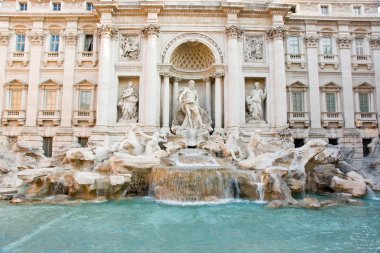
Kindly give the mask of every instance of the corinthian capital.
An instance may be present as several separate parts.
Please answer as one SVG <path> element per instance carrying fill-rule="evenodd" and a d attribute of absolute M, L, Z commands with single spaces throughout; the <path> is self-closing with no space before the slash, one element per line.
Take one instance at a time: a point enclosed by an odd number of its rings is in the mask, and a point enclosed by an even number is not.
<path fill-rule="evenodd" d="M 372 49 L 380 49 L 380 37 L 373 37 L 369 39 L 370 45 Z"/>
<path fill-rule="evenodd" d="M 285 35 L 287 31 L 287 28 L 284 26 L 276 26 L 266 30 L 267 34 L 267 36 L 271 39 L 284 39 Z"/>
<path fill-rule="evenodd" d="M 0 44 L 5 45 L 7 45 L 9 41 L 9 34 L 7 33 L 0 33 Z"/>
<path fill-rule="evenodd" d="M 154 24 L 148 24 L 147 26 L 146 24 L 142 31 L 145 36 L 152 35 L 156 35 L 156 36 L 158 35 L 160 31 L 160 27 L 158 25 Z"/>
<path fill-rule="evenodd" d="M 304 39 L 306 47 L 316 47 L 318 46 L 319 38 L 318 36 L 310 35 L 309 36 L 305 36 Z"/>
<path fill-rule="evenodd" d="M 341 48 L 349 48 L 351 47 L 352 37 L 346 36 L 341 36 L 343 37 L 338 37 L 337 40 L 338 46 Z"/>
<path fill-rule="evenodd" d="M 241 38 L 243 34 L 243 32 L 239 26 L 233 25 L 228 25 L 230 26 L 226 26 L 225 32 L 228 38 Z"/>
<path fill-rule="evenodd" d="M 29 40 L 31 44 L 42 45 L 44 41 L 44 34 L 41 32 L 31 32 L 28 34 Z"/>
<path fill-rule="evenodd" d="M 78 37 L 76 33 L 72 32 L 68 32 L 63 35 L 65 42 L 65 44 L 75 45 L 77 41 L 77 37 Z"/>
<path fill-rule="evenodd" d="M 114 26 L 111 24 L 101 24 L 99 25 L 98 26 L 98 30 L 97 30 L 99 34 L 103 37 L 115 37 L 117 33 L 118 29 Z"/>

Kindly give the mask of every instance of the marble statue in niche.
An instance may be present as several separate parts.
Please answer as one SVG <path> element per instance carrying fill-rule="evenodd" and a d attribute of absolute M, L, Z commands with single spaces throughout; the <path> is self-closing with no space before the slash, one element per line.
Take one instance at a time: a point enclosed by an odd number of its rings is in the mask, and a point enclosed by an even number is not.
<path fill-rule="evenodd" d="M 179 91 L 178 95 L 178 99 L 180 107 L 173 120 L 171 129 L 173 133 L 182 136 L 186 141 L 186 146 L 197 146 L 204 142 L 208 138 L 209 134 L 212 130 L 211 123 L 212 123 L 211 118 L 208 114 L 206 110 L 200 107 L 199 102 L 199 98 L 197 92 L 195 88 L 195 82 L 192 80 L 190 80 L 187 87 Z"/>
<path fill-rule="evenodd" d="M 128 82 L 128 87 L 124 90 L 121 97 L 118 102 L 118 107 L 120 108 L 121 112 L 121 117 L 119 121 L 119 122 L 132 121 L 137 121 L 138 116 L 137 107 L 138 97 L 136 92 L 133 87 L 134 83 L 131 81 Z"/>
<path fill-rule="evenodd" d="M 182 110 L 185 115 L 185 117 L 182 123 L 181 127 L 186 128 L 197 128 L 204 127 L 201 116 L 201 109 L 199 105 L 198 100 L 199 98 L 196 90 L 195 89 L 194 84 L 195 84 L 193 80 L 189 80 L 189 87 L 185 87 L 179 95 L 178 99 L 180 103 L 181 107 Z"/>
<path fill-rule="evenodd" d="M 139 56 L 140 50 L 140 45 L 138 36 L 135 36 L 123 34 L 121 40 L 121 57 L 128 60 L 137 60 Z"/>
<path fill-rule="evenodd" d="M 264 90 L 260 88 L 260 84 L 259 82 L 255 82 L 254 87 L 249 93 L 246 97 L 247 111 L 248 111 L 247 116 L 247 120 L 248 122 L 253 121 L 264 121 L 264 102 L 266 98 L 266 91 L 265 87 Z"/>
<path fill-rule="evenodd" d="M 257 37 L 255 38 L 247 38 L 246 40 L 246 44 L 244 52 L 245 60 L 249 62 L 260 60 L 264 59 L 263 58 L 264 50 L 263 52 L 264 47 L 264 43 L 263 40 Z"/>

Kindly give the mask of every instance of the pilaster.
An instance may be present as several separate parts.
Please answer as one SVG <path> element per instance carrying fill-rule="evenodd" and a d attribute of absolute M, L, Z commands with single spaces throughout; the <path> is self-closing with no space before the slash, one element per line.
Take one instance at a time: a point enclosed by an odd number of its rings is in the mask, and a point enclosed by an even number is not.
<path fill-rule="evenodd" d="M 64 58 L 63 88 L 62 89 L 61 125 L 63 127 L 71 127 L 72 123 L 74 98 L 73 97 L 74 88 L 75 64 L 76 53 L 77 35 L 76 31 L 77 21 L 71 21 L 68 25 L 72 30 L 67 32 L 63 36 L 65 45 Z"/>
<path fill-rule="evenodd" d="M 147 50 L 144 55 L 145 59 L 145 76 L 143 85 L 144 93 L 144 97 L 142 103 L 144 103 L 144 113 L 142 125 L 147 129 L 155 129 L 159 124 L 159 112 L 160 104 L 159 102 L 160 86 L 158 82 L 157 63 L 158 63 L 157 50 L 157 43 L 159 31 L 159 26 L 156 24 L 149 24 L 144 27 L 143 31 L 142 31 L 146 39 L 147 46 Z"/>
<path fill-rule="evenodd" d="M 106 24 L 102 24 L 98 26 L 98 33 L 101 37 L 99 57 L 99 65 L 98 86 L 97 109 L 96 113 L 97 117 L 96 126 L 99 127 L 104 127 L 108 125 L 108 121 L 107 112 L 109 108 L 109 88 L 111 80 L 111 68 L 114 68 L 113 61 L 112 63 L 110 58 L 111 52 L 111 39 L 116 36 L 118 30 L 113 24 L 110 23 Z"/>
<path fill-rule="evenodd" d="M 239 26 L 235 25 L 227 25 L 225 32 L 227 36 L 227 44 L 228 50 L 227 57 L 228 55 L 227 64 L 227 85 L 226 90 L 228 95 L 227 104 L 224 115 L 227 115 L 226 122 L 226 128 L 235 128 L 240 126 L 240 102 L 242 92 L 240 91 L 241 87 L 239 84 L 241 67 L 241 63 L 239 62 L 238 49 L 238 39 L 240 39 L 243 33 Z"/>
<path fill-rule="evenodd" d="M 375 93 L 376 99 L 375 98 L 376 104 L 376 110 L 378 119 L 380 119 L 380 37 L 374 37 L 370 38 L 370 44 L 372 51 L 374 68 L 375 72 L 375 83 L 376 89 L 375 88 L 376 95 Z"/>
<path fill-rule="evenodd" d="M 39 85 L 41 81 L 40 78 L 41 60 L 43 50 L 43 46 L 44 36 L 41 25 L 43 22 L 37 21 L 33 23 L 33 30 L 28 34 L 29 38 L 30 48 L 30 61 L 31 63 L 29 69 L 29 78 L 27 98 L 26 122 L 25 127 L 35 127 L 37 122 L 38 104 L 39 100 L 44 99 L 39 97 Z"/>
<path fill-rule="evenodd" d="M 8 32 L 0 32 L 0 120 L 1 118 L 3 113 L 3 109 L 5 104 L 6 98 L 6 96 L 4 96 L 4 86 L 6 82 L 6 68 L 7 60 L 6 62 L 8 50 L 9 36 Z"/>
<path fill-rule="evenodd" d="M 351 54 L 351 50 L 352 38 L 347 35 L 340 35 L 337 39 L 337 43 L 339 48 L 340 56 L 342 80 L 343 104 L 344 126 L 349 129 L 351 128 L 355 128 L 355 116 L 354 103 L 353 92 L 352 75 Z"/>
<path fill-rule="evenodd" d="M 287 123 L 287 107 L 286 80 L 285 69 L 284 48 L 284 44 L 283 40 L 285 36 L 287 29 L 283 26 L 275 26 L 267 30 L 267 34 L 268 38 L 273 40 L 273 74 L 274 92 L 275 102 L 277 106 L 275 108 L 275 127 L 284 127 Z"/>
<path fill-rule="evenodd" d="M 320 95 L 319 74 L 318 57 L 318 53 L 319 37 L 315 35 L 307 35 L 304 39 L 307 50 L 308 68 L 309 97 L 310 105 L 310 113 L 311 129 L 317 129 L 321 128 L 321 112 Z"/>

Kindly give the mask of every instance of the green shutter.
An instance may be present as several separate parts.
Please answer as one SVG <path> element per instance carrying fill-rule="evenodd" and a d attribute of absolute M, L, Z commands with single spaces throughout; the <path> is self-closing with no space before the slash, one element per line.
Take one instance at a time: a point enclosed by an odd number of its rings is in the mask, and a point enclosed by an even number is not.
<path fill-rule="evenodd" d="M 359 96 L 360 112 L 369 112 L 369 103 L 368 94 L 366 93 L 360 93 Z"/>
<path fill-rule="evenodd" d="M 326 93 L 326 106 L 327 112 L 336 112 L 336 101 L 335 97 L 336 99 L 335 93 Z"/>
<path fill-rule="evenodd" d="M 304 104 L 303 93 L 301 92 L 295 92 L 293 93 L 292 94 L 293 108 L 293 112 L 303 112 L 304 110 Z"/>

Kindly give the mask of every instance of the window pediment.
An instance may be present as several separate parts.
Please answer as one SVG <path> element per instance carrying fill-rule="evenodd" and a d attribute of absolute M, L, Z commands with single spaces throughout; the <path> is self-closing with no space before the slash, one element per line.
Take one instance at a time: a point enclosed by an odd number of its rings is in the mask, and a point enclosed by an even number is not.
<path fill-rule="evenodd" d="M 367 83 L 362 83 L 364 84 L 361 84 L 353 88 L 355 92 L 363 92 L 372 93 L 374 89 L 375 88 L 371 85 Z"/>
<path fill-rule="evenodd" d="M 62 86 L 62 83 L 54 80 L 53 79 L 49 79 L 45 81 L 40 84 L 40 87 L 45 88 L 58 88 Z"/>
<path fill-rule="evenodd" d="M 304 84 L 298 81 L 292 84 L 287 87 L 288 91 L 304 91 L 308 89 L 308 88 L 309 87 Z"/>
<path fill-rule="evenodd" d="M 341 87 L 338 85 L 332 82 L 331 82 L 327 84 L 321 87 L 320 86 L 321 91 L 337 92 L 340 91 Z"/>

